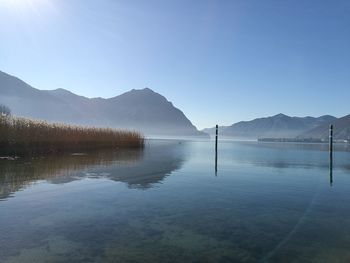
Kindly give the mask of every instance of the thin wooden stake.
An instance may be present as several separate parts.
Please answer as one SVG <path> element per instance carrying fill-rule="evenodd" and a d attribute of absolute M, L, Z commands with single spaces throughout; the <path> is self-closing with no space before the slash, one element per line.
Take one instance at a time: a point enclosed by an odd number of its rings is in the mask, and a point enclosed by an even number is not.
<path fill-rule="evenodd" d="M 330 184 L 332 187 L 333 181 L 333 125 L 330 125 L 329 130 L 329 161 L 330 177 Z"/>

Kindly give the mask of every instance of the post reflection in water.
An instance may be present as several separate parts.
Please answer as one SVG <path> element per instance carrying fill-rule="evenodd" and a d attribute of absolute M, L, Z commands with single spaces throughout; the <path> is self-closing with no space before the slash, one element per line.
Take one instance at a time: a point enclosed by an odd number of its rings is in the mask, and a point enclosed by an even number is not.
<path fill-rule="evenodd" d="M 215 144 L 215 176 L 217 176 L 217 158 L 218 142 L 218 125 L 216 125 L 216 129 Z"/>
<path fill-rule="evenodd" d="M 218 163 L 217 150 L 215 153 L 215 176 L 217 176 L 217 161 Z"/>
<path fill-rule="evenodd" d="M 333 159 L 334 158 L 330 157 L 329 164 L 329 172 L 330 182 L 330 186 L 333 186 Z"/>

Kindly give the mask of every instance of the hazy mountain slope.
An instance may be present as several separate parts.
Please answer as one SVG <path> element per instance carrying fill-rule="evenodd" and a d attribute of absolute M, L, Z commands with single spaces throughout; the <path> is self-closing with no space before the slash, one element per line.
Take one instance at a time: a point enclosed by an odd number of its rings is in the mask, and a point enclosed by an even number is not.
<path fill-rule="evenodd" d="M 343 117 L 337 119 L 331 122 L 332 123 L 334 127 L 334 131 L 333 131 L 335 140 L 336 139 L 340 139 L 344 140 L 350 138 L 350 114 Z M 327 140 L 329 135 L 329 127 L 330 123 L 325 123 L 315 128 L 305 132 L 299 135 L 301 136 L 298 137 L 305 138 L 314 138 L 323 139 Z"/>
<path fill-rule="evenodd" d="M 78 104 L 72 104 L 66 101 L 60 96 L 55 96 L 45 91 L 41 91 L 34 88 L 17 78 L 2 72 L 0 72 L 0 102 L 10 107 L 13 114 L 20 116 L 53 121 L 62 121 L 70 123 L 74 123 L 76 122 L 83 123 L 87 121 L 91 118 L 85 114 L 86 110 L 82 108 L 79 108 Z"/>
<path fill-rule="evenodd" d="M 206 128 L 201 130 L 201 131 L 206 133 L 212 136 L 214 135 L 215 136 L 216 131 L 216 127 L 211 127 L 213 128 Z M 224 130 L 230 126 L 219 126 L 218 129 L 218 134 L 221 135 Z"/>
<path fill-rule="evenodd" d="M 164 97 L 147 88 L 142 90 L 132 90 L 121 95 L 109 99 L 97 98 L 90 99 L 73 93 L 63 89 L 51 90 L 39 90 L 32 87 L 21 80 L 0 71 L 0 103 L 4 104 L 10 107 L 14 115 L 46 120 L 48 121 L 87 125 L 106 126 L 127 129 L 134 129 L 139 130 L 149 135 L 195 136 L 206 137 L 209 135 L 198 131 L 180 110 L 175 107 Z"/>
<path fill-rule="evenodd" d="M 263 138 L 261 137 L 270 138 L 293 138 L 305 132 L 318 126 L 323 124 L 327 124 L 335 120 L 336 118 L 332 116 L 322 116 L 317 118 L 313 117 L 292 117 L 283 114 L 279 114 L 270 117 L 258 118 L 251 121 L 243 121 L 239 122 L 227 127 L 219 127 L 219 134 L 225 137 L 255 138 Z"/>
<path fill-rule="evenodd" d="M 111 120 L 118 120 L 112 124 L 115 126 L 126 126 L 138 129 L 142 128 L 153 134 L 158 133 L 160 125 L 164 131 L 163 133 L 184 134 L 190 135 L 196 129 L 181 111 L 173 106 L 165 97 L 147 88 L 140 90 L 132 90 L 121 95 L 107 100 L 104 108 L 106 116 L 110 112 L 115 113 L 115 118 L 111 118 Z"/>

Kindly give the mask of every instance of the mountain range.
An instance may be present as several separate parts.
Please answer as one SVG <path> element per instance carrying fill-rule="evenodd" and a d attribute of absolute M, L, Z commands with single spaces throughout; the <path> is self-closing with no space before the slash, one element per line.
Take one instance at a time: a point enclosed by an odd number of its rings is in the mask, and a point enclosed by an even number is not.
<path fill-rule="evenodd" d="M 326 140 L 327 141 L 330 123 L 334 125 L 334 139 L 347 139 L 350 134 L 350 115 L 348 115 L 338 119 L 334 116 L 326 115 L 318 117 L 291 117 L 281 113 L 270 117 L 259 118 L 249 121 L 243 121 L 233 124 L 230 126 L 219 126 L 219 135 L 223 137 L 234 138 L 247 138 L 251 139 L 266 138 L 306 138 L 304 139 L 312 138 Z M 211 135 L 215 134 L 215 128 L 209 128 L 201 130 Z"/>
<path fill-rule="evenodd" d="M 343 117 L 339 118 L 332 122 L 334 128 L 333 135 L 334 139 L 339 140 L 346 140 L 350 143 L 350 114 Z M 324 124 L 316 127 L 300 135 L 299 137 L 304 138 L 309 138 L 324 139 L 328 138 L 329 134 L 329 125 Z"/>
<path fill-rule="evenodd" d="M 10 108 L 13 115 L 18 116 L 26 117 L 54 122 L 101 127 L 108 127 L 141 131 L 143 134 L 151 136 L 184 136 L 209 137 L 206 133 L 200 132 L 183 113 L 164 97 L 148 88 L 137 90 L 134 89 L 121 95 L 111 98 L 106 99 L 102 98 L 89 98 L 77 95 L 65 89 L 47 90 L 39 90 L 32 87 L 23 81 L 15 77 L 0 71 L 0 104 L 4 104 Z"/>
<path fill-rule="evenodd" d="M 207 138 L 215 133 L 215 128 L 209 128 L 199 131 L 184 114 L 163 96 L 147 88 L 139 90 L 134 89 L 121 95 L 110 98 L 89 98 L 77 95 L 65 89 L 47 90 L 38 90 L 21 80 L 15 77 L 0 71 L 0 103 L 9 107 L 14 115 L 55 122 L 91 126 L 136 130 L 141 132 L 148 136 L 194 137 Z M 230 138 L 256 139 L 261 138 L 311 138 L 327 140 L 329 125 L 334 124 L 334 138 L 340 140 L 350 139 L 350 114 L 340 118 L 328 115 L 317 117 L 291 117 L 281 113 L 273 116 L 238 122 L 228 126 L 220 126 L 219 131 L 220 136 Z"/>

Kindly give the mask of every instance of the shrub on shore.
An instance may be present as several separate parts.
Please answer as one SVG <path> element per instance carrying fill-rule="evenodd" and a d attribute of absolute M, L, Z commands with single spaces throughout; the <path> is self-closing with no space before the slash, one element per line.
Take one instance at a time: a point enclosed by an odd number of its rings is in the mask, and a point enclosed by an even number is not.
<path fill-rule="evenodd" d="M 19 156 L 30 155 L 40 155 L 56 153 L 84 151 L 107 148 L 111 149 L 124 148 L 142 148 L 144 145 L 144 138 L 139 132 L 118 130 L 107 128 L 84 127 L 60 124 L 51 124 L 44 121 L 38 121 L 22 118 L 6 116 L 0 116 L 0 155 L 15 155 Z"/>

